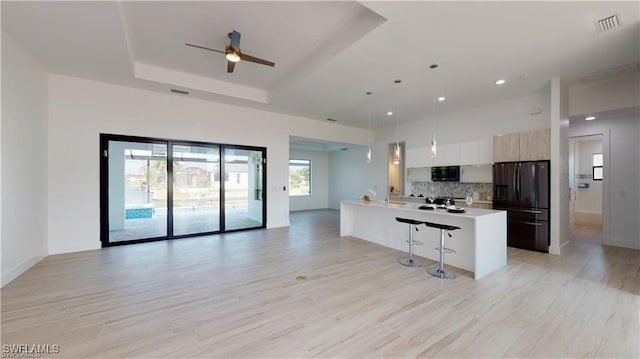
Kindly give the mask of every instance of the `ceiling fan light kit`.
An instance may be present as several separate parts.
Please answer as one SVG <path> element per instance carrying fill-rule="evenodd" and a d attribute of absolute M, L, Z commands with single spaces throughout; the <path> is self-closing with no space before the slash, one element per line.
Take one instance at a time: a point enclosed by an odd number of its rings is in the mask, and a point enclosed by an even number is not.
<path fill-rule="evenodd" d="M 227 61 L 227 72 L 231 74 L 234 70 L 236 62 L 243 61 L 251 62 L 272 67 L 276 66 L 274 62 L 270 61 L 246 54 L 242 53 L 240 47 L 239 48 L 241 35 L 238 31 L 234 30 L 227 35 L 230 39 L 230 44 L 226 47 L 224 51 L 189 43 L 185 43 L 185 45 L 210 51 L 224 54 Z"/>
<path fill-rule="evenodd" d="M 239 54 L 232 49 L 231 48 L 227 48 L 225 57 L 226 57 L 227 60 L 231 62 L 239 62 L 241 58 Z"/>

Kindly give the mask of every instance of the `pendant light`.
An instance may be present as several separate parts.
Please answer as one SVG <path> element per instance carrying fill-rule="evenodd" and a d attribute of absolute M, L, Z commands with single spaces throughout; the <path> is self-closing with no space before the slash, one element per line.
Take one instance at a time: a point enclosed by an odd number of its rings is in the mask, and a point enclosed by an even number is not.
<path fill-rule="evenodd" d="M 371 101 L 369 101 L 368 106 L 368 150 L 366 154 L 366 162 L 371 164 L 372 160 L 371 141 Z M 370 96 L 373 92 L 367 90 L 366 95 Z"/>
<path fill-rule="evenodd" d="M 432 140 L 430 146 L 431 154 L 431 158 L 433 158 L 437 157 L 437 144 L 435 130 L 435 126 L 436 108 L 435 110 L 436 102 L 434 97 L 432 107 L 433 115 L 432 119 L 433 123 L 432 135 L 433 133 Z"/>
<path fill-rule="evenodd" d="M 394 152 L 394 159 L 393 163 L 396 164 L 400 164 L 401 154 L 401 150 L 399 144 L 399 127 L 400 107 L 398 103 L 398 107 L 396 113 L 396 144 Z M 394 83 L 396 84 L 400 84 L 402 80 L 395 80 Z"/>
<path fill-rule="evenodd" d="M 433 158 L 437 157 L 437 146 L 435 126 L 436 120 L 436 100 L 434 96 L 432 99 L 432 114 L 433 112 L 432 119 L 433 123 L 432 134 L 432 140 L 430 144 L 430 153 L 431 151 L 430 157 Z M 438 64 L 432 64 L 431 66 L 430 64 L 430 69 L 434 70 L 438 68 Z M 442 97 L 437 100 L 441 101 L 444 101 L 444 97 Z M 434 74 L 434 80 L 435 78 L 435 72 Z"/>

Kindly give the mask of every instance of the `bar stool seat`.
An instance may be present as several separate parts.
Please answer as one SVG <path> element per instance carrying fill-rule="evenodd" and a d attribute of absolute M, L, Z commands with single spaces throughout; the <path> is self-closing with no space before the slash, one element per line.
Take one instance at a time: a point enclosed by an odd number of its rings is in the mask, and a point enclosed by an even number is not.
<path fill-rule="evenodd" d="M 408 257 L 399 259 L 398 262 L 403 265 L 411 267 L 420 267 L 423 265 L 422 262 L 413 259 L 413 245 L 422 245 L 422 243 L 413 239 L 413 234 L 414 228 L 417 232 L 418 230 L 417 226 L 426 222 L 422 221 L 416 220 L 407 218 L 395 217 L 398 222 L 409 224 L 410 230 L 409 228 L 410 233 L 409 238 L 407 241 L 409 245 Z"/>
<path fill-rule="evenodd" d="M 451 236 L 450 231 L 461 229 L 460 227 L 449 225 L 437 223 L 429 222 L 422 222 L 428 227 L 436 228 L 440 230 L 440 247 L 435 249 L 439 250 L 440 257 L 440 261 L 438 265 L 428 268 L 427 271 L 430 275 L 440 278 L 445 279 L 453 279 L 456 277 L 455 273 L 444 269 L 444 253 L 455 253 L 455 251 L 445 247 L 445 230 L 450 238 Z"/>

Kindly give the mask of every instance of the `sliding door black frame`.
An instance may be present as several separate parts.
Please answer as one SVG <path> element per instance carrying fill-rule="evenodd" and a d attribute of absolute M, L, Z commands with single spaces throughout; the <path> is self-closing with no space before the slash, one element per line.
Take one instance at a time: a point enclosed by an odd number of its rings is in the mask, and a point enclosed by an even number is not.
<path fill-rule="evenodd" d="M 103 247 L 155 241 L 185 238 L 223 233 L 266 228 L 267 212 L 267 159 L 267 148 L 250 146 L 193 141 L 144 137 L 101 133 L 100 138 L 100 240 Z M 167 146 L 167 236 L 109 242 L 109 179 L 108 153 L 110 141 L 132 142 L 156 144 L 163 144 Z M 185 145 L 189 146 L 214 147 L 219 149 L 220 179 L 219 199 L 220 213 L 219 218 L 220 226 L 218 231 L 203 232 L 181 235 L 173 235 L 173 161 L 173 145 Z M 229 230 L 225 229 L 224 185 L 225 171 L 225 149 L 238 149 L 261 152 L 263 161 L 262 178 L 262 222 L 261 226 Z"/>

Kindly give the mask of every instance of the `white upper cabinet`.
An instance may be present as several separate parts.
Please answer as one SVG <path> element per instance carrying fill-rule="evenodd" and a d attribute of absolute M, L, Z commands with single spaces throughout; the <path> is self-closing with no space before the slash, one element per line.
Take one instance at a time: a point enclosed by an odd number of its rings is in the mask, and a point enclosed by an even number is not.
<path fill-rule="evenodd" d="M 463 166 L 461 167 L 460 182 L 463 183 L 492 183 L 493 179 L 492 180 L 493 174 L 492 165 L 484 164 L 486 165 L 477 165 Z"/>
<path fill-rule="evenodd" d="M 474 165 L 491 164 L 493 161 L 493 140 L 485 140 L 483 141 L 479 141 L 469 142 L 439 146 L 438 153 L 439 160 L 434 161 L 433 165 L 436 166 L 461 165 Z"/>
<path fill-rule="evenodd" d="M 405 154 L 405 168 L 418 167 L 425 167 L 431 165 L 431 160 L 429 148 L 410 148 L 406 149 Z"/>
<path fill-rule="evenodd" d="M 431 182 L 431 167 L 411 167 L 406 169 L 407 172 L 406 179 L 407 182 Z"/>
<path fill-rule="evenodd" d="M 437 156 L 434 158 L 432 158 L 431 165 L 434 166 L 446 166 L 455 165 L 459 164 L 460 160 L 460 144 L 447 144 L 443 145 L 437 145 Z"/>
<path fill-rule="evenodd" d="M 478 146 L 476 142 L 467 142 L 460 144 L 460 165 L 469 165 L 477 163 L 477 152 Z"/>
<path fill-rule="evenodd" d="M 432 159 L 429 147 L 407 149 L 405 155 L 405 168 L 420 167 L 447 166 L 464 165 L 484 165 L 493 163 L 493 140 L 488 140 L 460 143 L 438 145 L 437 150 L 437 156 Z"/>
<path fill-rule="evenodd" d="M 475 164 L 481 165 L 486 164 L 493 164 L 493 154 L 494 156 L 493 147 L 493 143 L 492 139 L 488 139 L 488 140 L 476 142 L 478 146 L 477 147 L 477 161 Z"/>

